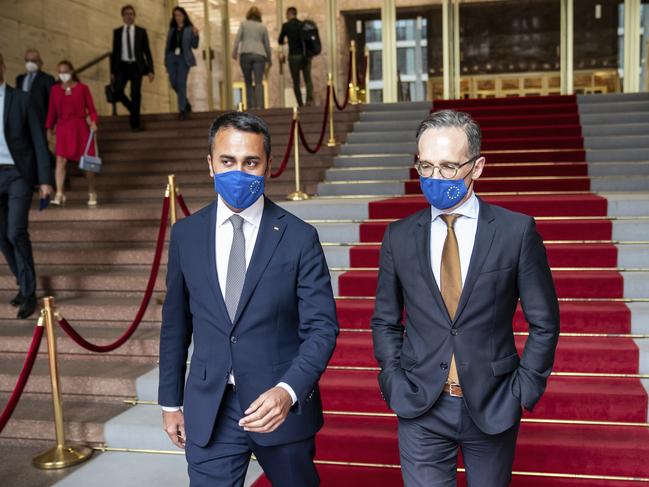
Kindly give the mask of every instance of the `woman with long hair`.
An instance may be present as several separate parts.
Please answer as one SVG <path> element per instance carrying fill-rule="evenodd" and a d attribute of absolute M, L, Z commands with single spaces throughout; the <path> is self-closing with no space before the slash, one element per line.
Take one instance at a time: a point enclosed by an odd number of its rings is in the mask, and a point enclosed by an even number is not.
<path fill-rule="evenodd" d="M 66 166 L 68 161 L 78 161 L 83 156 L 90 137 L 90 130 L 96 133 L 98 129 L 97 125 L 98 117 L 89 88 L 80 81 L 71 62 L 65 60 L 58 62 L 58 75 L 60 82 L 52 87 L 50 94 L 49 107 L 46 122 L 47 133 L 50 141 L 55 132 L 56 140 L 56 168 L 55 172 L 56 192 L 53 204 L 61 206 L 65 204 L 64 183 L 66 175 Z M 95 182 L 95 173 L 84 171 L 88 184 L 88 207 L 97 207 L 97 196 Z M 95 156 L 95 147 L 91 142 L 88 152 L 90 156 Z"/>
<path fill-rule="evenodd" d="M 191 110 L 191 105 L 187 99 L 187 80 L 190 68 L 196 65 L 196 61 L 192 49 L 196 49 L 199 44 L 199 34 L 197 28 L 193 25 L 185 9 L 181 7 L 174 7 L 167 37 L 165 55 L 165 65 L 167 69 L 171 86 L 177 95 L 179 111 L 179 119 L 185 120 Z"/>
<path fill-rule="evenodd" d="M 268 31 L 262 21 L 261 12 L 257 7 L 253 6 L 247 11 L 246 20 L 242 22 L 234 42 L 232 57 L 235 60 L 239 59 L 246 87 L 246 95 L 247 109 L 263 108 L 263 79 L 266 63 L 270 69 L 272 62 Z M 254 92 L 253 89 L 253 73 L 254 75 Z"/>

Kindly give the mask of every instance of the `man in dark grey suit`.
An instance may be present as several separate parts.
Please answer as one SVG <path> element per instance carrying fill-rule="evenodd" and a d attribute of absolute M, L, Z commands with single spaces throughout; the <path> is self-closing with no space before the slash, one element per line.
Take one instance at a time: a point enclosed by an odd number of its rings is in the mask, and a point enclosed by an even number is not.
<path fill-rule="evenodd" d="M 26 319 L 36 310 L 36 283 L 32 250 L 28 229 L 28 215 L 35 185 L 39 186 L 41 198 L 49 197 L 52 192 L 53 177 L 43 129 L 37 116 L 25 93 L 7 86 L 4 80 L 5 65 L 0 53 L 0 244 L 0 248 L 20 288 L 18 294 L 11 300 L 11 304 L 19 307 L 18 318 Z"/>
<path fill-rule="evenodd" d="M 480 156 L 481 130 L 468 114 L 447 110 L 434 113 L 421 123 L 417 133 L 418 153 L 417 167 L 422 188 L 430 207 L 389 225 L 383 240 L 375 310 L 372 322 L 375 355 L 380 365 L 379 384 L 385 400 L 398 416 L 400 457 L 405 486 L 455 486 L 458 446 L 462 451 L 469 487 L 500 487 L 509 485 L 517 435 L 523 409 L 531 410 L 543 394 L 552 368 L 559 331 L 559 312 L 555 290 L 542 239 L 537 232 L 533 218 L 486 203 L 473 193 L 473 184 L 481 175 L 486 159 Z M 530 330 L 522 359 L 516 352 L 512 322 L 519 298 Z"/>

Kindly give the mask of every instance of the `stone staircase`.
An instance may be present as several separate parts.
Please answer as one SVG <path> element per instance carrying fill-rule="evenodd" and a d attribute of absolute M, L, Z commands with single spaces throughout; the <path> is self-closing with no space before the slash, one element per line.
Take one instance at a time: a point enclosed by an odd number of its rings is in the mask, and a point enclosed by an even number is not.
<path fill-rule="evenodd" d="M 51 207 L 42 212 L 31 210 L 30 231 L 34 249 L 39 297 L 52 293 L 61 312 L 80 333 L 91 342 L 108 343 L 119 337 L 134 317 L 147 282 L 153 257 L 167 175 L 175 172 L 180 190 L 193 211 L 213 200 L 214 194 L 206 163 L 208 129 L 216 113 L 194 113 L 189 121 L 178 122 L 173 115 L 152 115 L 144 117 L 147 131 L 131 134 L 125 117 L 103 118 L 100 124 L 100 151 L 105 163 L 104 171 L 98 178 L 99 208 L 88 210 L 85 181 L 79 171 L 71 170 L 67 207 Z M 105 423 L 131 408 L 125 401 L 141 396 L 136 381 L 156 366 L 161 308 L 158 301 L 164 291 L 166 248 L 153 299 L 137 332 L 124 346 L 112 353 L 100 355 L 86 352 L 57 330 L 57 337 L 67 439 L 98 445 L 106 443 Z M 53 445 L 54 435 L 46 344 L 44 339 L 39 356 L 23 397 L 10 421 L 0 436 L 0 458 L 15 458 L 11 465 L 1 462 L 0 473 L 1 478 L 21 478 L 21 487 L 49 485 L 72 471 L 57 472 L 37 471 L 31 467 L 31 456 Z M 15 320 L 16 310 L 7 304 L 15 292 L 15 280 L 5 265 L 0 270 L 0 359 L 0 405 L 4 406 L 13 388 L 32 334 L 37 315 L 26 321 Z M 301 151 L 302 189 L 312 195 L 339 149 L 325 146 L 316 156 Z M 259 113 L 270 125 L 275 165 L 282 160 L 292 117 L 289 109 L 271 109 Z M 322 108 L 314 107 L 301 110 L 301 119 L 308 141 L 314 145 L 320 132 Z M 275 199 L 282 199 L 294 189 L 292 160 L 282 176 L 269 182 L 267 193 Z M 351 108 L 336 115 L 336 138 L 342 143 L 358 116 L 357 109 Z M 161 432 L 158 413 L 156 429 Z"/>

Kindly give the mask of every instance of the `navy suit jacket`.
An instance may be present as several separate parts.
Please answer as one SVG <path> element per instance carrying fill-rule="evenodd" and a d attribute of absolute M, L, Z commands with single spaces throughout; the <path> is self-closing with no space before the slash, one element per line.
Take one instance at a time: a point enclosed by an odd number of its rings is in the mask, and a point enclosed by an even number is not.
<path fill-rule="evenodd" d="M 53 185 L 54 179 L 44 129 L 26 93 L 6 85 L 4 112 L 4 135 L 11 155 L 16 165 L 16 169 L 28 186 L 32 186 L 44 184 Z"/>
<path fill-rule="evenodd" d="M 28 98 L 34 109 L 43 128 L 45 126 L 49 105 L 49 100 L 51 88 L 56 84 L 56 80 L 51 75 L 39 70 L 36 74 L 33 80 L 28 94 Z M 19 74 L 16 79 L 16 89 L 22 91 L 23 80 L 27 74 Z"/>
<path fill-rule="evenodd" d="M 179 221 L 172 227 L 167 274 L 167 292 L 164 304 L 160 344 L 159 404 L 166 406 L 184 405 L 187 440 L 204 447 L 211 437 L 230 369 L 234 372 L 241 409 L 245 411 L 260 394 L 282 382 L 292 386 L 298 401 L 291 409 L 285 422 L 274 432 L 265 434 L 251 433 L 252 440 L 265 447 L 298 441 L 314 435 L 323 425 L 322 406 L 317 382 L 325 369 L 335 346 L 338 326 L 328 267 L 315 229 L 266 199 L 260 226 L 235 319 L 230 321 L 220 289 L 216 268 L 215 239 L 217 200 L 188 218 Z M 186 359 L 193 335 L 194 349 L 189 372 L 185 383 Z"/>
<path fill-rule="evenodd" d="M 375 355 L 380 365 L 379 384 L 388 405 L 402 418 L 416 418 L 431 408 L 441 393 L 448 376 L 451 357 L 454 352 L 465 402 L 476 425 L 486 434 L 497 434 L 510 428 L 521 417 L 521 404 L 530 411 L 544 392 L 552 367 L 559 334 L 559 314 L 557 298 L 542 239 L 536 231 L 534 218 L 479 201 L 480 210 L 473 252 L 455 318 L 451 321 L 432 271 L 430 257 L 431 212 L 429 208 L 391 224 L 386 231 L 382 245 L 379 278 L 372 327 Z M 516 350 L 512 324 L 519 298 L 529 327 L 529 335 L 521 359 Z M 405 331 L 402 323 L 405 306 Z"/>

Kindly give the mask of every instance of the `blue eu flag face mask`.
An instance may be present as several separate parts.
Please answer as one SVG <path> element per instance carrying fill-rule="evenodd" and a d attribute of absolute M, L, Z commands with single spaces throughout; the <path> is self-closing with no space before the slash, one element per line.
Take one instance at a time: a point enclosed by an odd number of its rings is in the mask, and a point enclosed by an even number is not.
<path fill-rule="evenodd" d="M 435 179 L 428 177 L 424 177 L 420 176 L 420 186 L 425 197 L 432 206 L 440 210 L 445 210 L 454 206 L 462 200 L 467 194 L 469 189 L 466 184 L 464 178 L 456 180 L 442 179 Z"/>
<path fill-rule="evenodd" d="M 214 175 L 214 189 L 225 201 L 230 207 L 242 210 L 249 207 L 264 193 L 265 179 L 263 176 L 258 176 L 237 170 L 219 173 Z"/>

